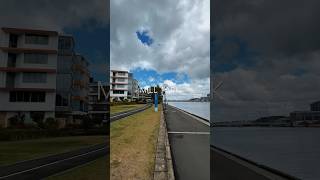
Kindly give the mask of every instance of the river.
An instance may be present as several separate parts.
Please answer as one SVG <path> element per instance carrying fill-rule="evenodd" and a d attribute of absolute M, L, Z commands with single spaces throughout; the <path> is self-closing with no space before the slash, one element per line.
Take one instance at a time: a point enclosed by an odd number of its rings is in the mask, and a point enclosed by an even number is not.
<path fill-rule="evenodd" d="M 176 107 L 191 113 L 206 119 L 209 120 L 210 120 L 210 103 L 208 102 L 168 102 L 168 104 Z"/>
<path fill-rule="evenodd" d="M 211 144 L 248 159 L 281 171 L 301 179 L 312 180 L 316 180 L 320 179 L 320 173 L 319 169 L 320 165 L 320 128 L 305 128 L 301 127 L 297 128 L 283 127 L 216 127 L 212 129 Z M 210 103 L 194 102 L 170 102 L 169 104 L 207 119 L 210 119 Z"/>

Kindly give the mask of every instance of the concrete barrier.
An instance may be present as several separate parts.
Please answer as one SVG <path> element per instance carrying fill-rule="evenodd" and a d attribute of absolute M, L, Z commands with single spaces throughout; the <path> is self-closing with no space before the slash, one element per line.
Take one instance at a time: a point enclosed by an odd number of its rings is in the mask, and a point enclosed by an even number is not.
<path fill-rule="evenodd" d="M 170 145 L 169 143 L 167 130 L 163 112 L 162 110 L 160 121 L 160 125 L 157 143 L 156 149 L 155 162 L 153 177 L 154 180 L 175 180 L 174 172 L 173 167 L 171 153 Z"/>
<path fill-rule="evenodd" d="M 257 163 L 244 158 L 224 150 L 214 146 L 211 146 L 210 151 L 211 149 L 211 179 L 214 180 L 297 180 L 298 178 L 292 176 L 287 174 L 271 168 Z"/>

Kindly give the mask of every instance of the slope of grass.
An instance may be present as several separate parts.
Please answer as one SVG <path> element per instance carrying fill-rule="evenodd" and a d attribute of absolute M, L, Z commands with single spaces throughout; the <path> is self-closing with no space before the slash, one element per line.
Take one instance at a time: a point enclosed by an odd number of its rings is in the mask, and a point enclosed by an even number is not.
<path fill-rule="evenodd" d="M 154 166 L 155 148 L 158 133 L 160 118 L 161 108 L 160 106 L 159 112 L 154 112 L 154 108 L 150 108 L 144 111 L 115 122 L 111 123 L 110 135 L 111 153 L 110 163 L 111 167 L 111 179 L 152 179 L 152 174 Z"/>
<path fill-rule="evenodd" d="M 108 136 L 74 136 L 72 137 L 45 138 L 39 139 L 30 140 L 14 141 L 4 142 L 0 142 L 0 166 L 5 165 L 11 164 L 16 162 L 21 161 L 47 156 L 53 154 L 61 153 L 73 150 L 92 145 L 106 142 Z"/>

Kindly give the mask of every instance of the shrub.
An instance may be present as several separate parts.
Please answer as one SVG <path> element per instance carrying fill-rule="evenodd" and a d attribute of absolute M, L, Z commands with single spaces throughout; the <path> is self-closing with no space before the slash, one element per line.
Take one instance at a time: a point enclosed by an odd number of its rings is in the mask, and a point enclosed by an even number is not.
<path fill-rule="evenodd" d="M 45 122 L 45 128 L 48 129 L 58 129 L 59 125 L 58 121 L 51 117 L 48 117 Z"/>
<path fill-rule="evenodd" d="M 44 124 L 44 119 L 43 121 L 44 117 L 44 113 L 42 112 L 33 112 L 31 115 L 31 117 L 35 123 L 36 123 L 38 127 L 43 129 L 45 125 Z"/>
<path fill-rule="evenodd" d="M 11 127 L 17 127 L 17 126 L 19 123 L 19 118 L 18 120 L 17 116 L 12 116 L 14 117 L 10 117 L 8 120 L 10 124 Z"/>

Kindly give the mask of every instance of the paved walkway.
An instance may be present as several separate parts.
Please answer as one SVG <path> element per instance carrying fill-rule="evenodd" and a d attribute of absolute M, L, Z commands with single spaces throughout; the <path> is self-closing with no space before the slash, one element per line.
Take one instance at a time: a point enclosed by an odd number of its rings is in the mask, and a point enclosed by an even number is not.
<path fill-rule="evenodd" d="M 175 178 L 182 180 L 210 180 L 210 127 L 204 123 L 198 118 L 181 111 L 173 107 L 168 105 L 165 114 L 167 124 L 169 139 L 171 147 L 173 162 L 175 170 Z"/>

